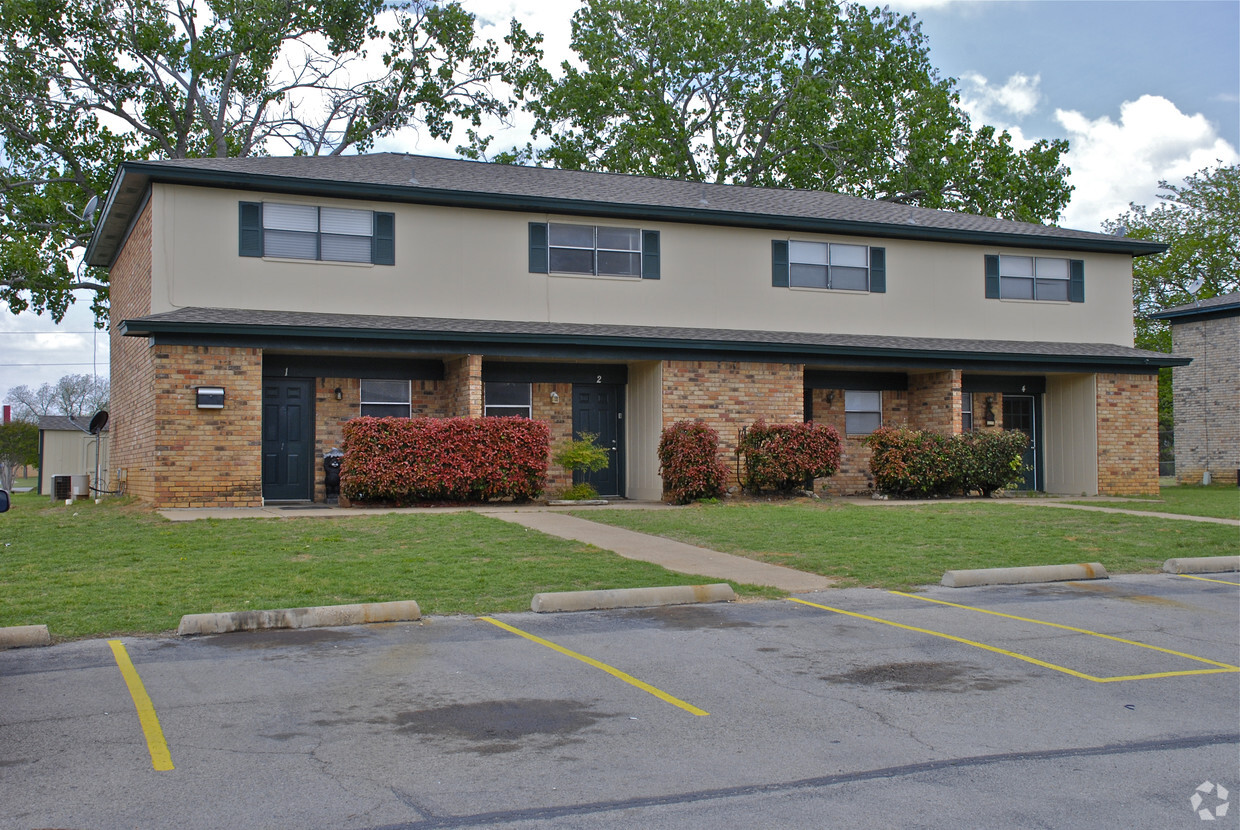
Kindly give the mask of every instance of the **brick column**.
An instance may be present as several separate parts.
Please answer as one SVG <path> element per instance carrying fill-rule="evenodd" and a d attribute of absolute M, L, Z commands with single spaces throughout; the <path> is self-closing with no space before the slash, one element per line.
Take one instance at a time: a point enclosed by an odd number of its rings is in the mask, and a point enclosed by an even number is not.
<path fill-rule="evenodd" d="M 1159 490 L 1158 475 L 1157 374 L 1136 374 L 1098 373 L 1097 384 L 1098 487 L 1102 495 L 1157 495 Z"/>
<path fill-rule="evenodd" d="M 909 374 L 909 425 L 913 429 L 948 435 L 956 435 L 962 431 L 961 402 L 962 374 L 960 370 L 948 370 L 939 372 L 919 374 Z"/>
<path fill-rule="evenodd" d="M 454 417 L 470 417 L 475 418 L 483 416 L 483 385 L 481 377 L 482 355 L 465 355 L 460 358 L 445 360 L 445 383 L 448 389 L 449 407 L 448 415 Z"/>

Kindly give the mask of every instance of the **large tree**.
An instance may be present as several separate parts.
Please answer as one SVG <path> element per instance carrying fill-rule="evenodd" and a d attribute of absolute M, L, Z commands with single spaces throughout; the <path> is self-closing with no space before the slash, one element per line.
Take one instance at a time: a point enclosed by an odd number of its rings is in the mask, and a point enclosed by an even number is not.
<path fill-rule="evenodd" d="M 1122 215 L 1103 224 L 1107 231 L 1166 244 L 1170 248 L 1162 254 L 1138 258 L 1133 261 L 1133 301 L 1135 345 L 1142 348 L 1169 353 L 1172 349 L 1170 329 L 1165 322 L 1153 320 L 1148 315 L 1168 308 L 1240 290 L 1240 165 L 1216 166 L 1187 177 L 1182 185 L 1160 182 L 1159 202 L 1153 207 L 1134 204 Z M 1160 371 L 1159 394 L 1160 424 L 1170 430 L 1173 421 L 1172 406 L 1171 369 Z M 1195 294 L 1188 289 L 1199 280 L 1201 284 Z"/>
<path fill-rule="evenodd" d="M 1033 222 L 1055 221 L 1071 195 L 1061 158 L 1068 142 L 1041 140 L 1025 151 L 1014 150 L 1010 135 L 985 126 L 974 130 L 960 106 L 954 80 L 941 78 L 929 62 L 927 41 L 913 17 L 827 0 L 588 0 L 572 20 L 572 45 L 579 61 L 563 63 L 559 76 L 543 75 L 526 105 L 537 118 L 531 145 L 498 155 L 498 159 L 723 183 L 816 189 Z"/>
<path fill-rule="evenodd" d="M 61 319 L 77 289 L 93 292 L 95 313 L 102 321 L 107 307 L 107 274 L 74 266 L 93 230 L 84 208 L 93 197 L 103 200 L 119 162 L 132 159 L 259 155 L 273 153 L 331 154 L 370 148 L 376 140 L 411 124 L 440 139 L 449 138 L 457 121 L 478 127 L 484 116 L 505 117 L 516 100 L 493 92 L 495 80 L 522 87 L 540 55 L 537 36 L 530 36 L 514 20 L 504 46 L 475 38 L 475 19 L 454 0 L 294 0 L 0 0 L 0 297 L 14 314 L 29 309 Z"/>
<path fill-rule="evenodd" d="M 23 384 L 8 390 L 6 400 L 15 406 L 16 415 L 18 419 L 37 423 L 40 416 L 57 414 L 78 417 L 88 417 L 100 410 L 109 408 L 110 384 L 108 378 L 98 378 L 85 374 L 69 374 L 61 377 L 55 385 L 44 383 L 36 391 Z"/>

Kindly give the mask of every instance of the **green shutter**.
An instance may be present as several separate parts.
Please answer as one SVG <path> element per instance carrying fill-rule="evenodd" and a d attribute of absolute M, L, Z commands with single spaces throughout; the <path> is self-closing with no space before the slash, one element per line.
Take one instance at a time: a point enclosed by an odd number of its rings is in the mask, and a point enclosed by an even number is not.
<path fill-rule="evenodd" d="M 886 293 L 885 267 L 885 247 L 871 247 L 869 250 L 870 262 L 870 293 Z"/>
<path fill-rule="evenodd" d="M 642 279 L 660 279 L 660 232 L 656 230 L 642 230 Z"/>
<path fill-rule="evenodd" d="M 772 240 L 772 287 L 789 287 L 789 243 L 785 240 Z"/>
<path fill-rule="evenodd" d="M 375 212 L 373 216 L 372 262 L 377 265 L 395 265 L 394 225 L 394 213 Z"/>
<path fill-rule="evenodd" d="M 548 273 L 548 228 L 546 223 L 531 223 L 529 225 L 529 273 Z"/>
<path fill-rule="evenodd" d="M 263 253 L 262 222 L 262 203 L 248 202 L 239 202 L 239 255 L 245 257 L 261 257 Z"/>
<path fill-rule="evenodd" d="M 1070 260 L 1069 301 L 1072 302 L 1082 303 L 1085 301 L 1084 288 L 1084 262 L 1081 260 Z"/>
<path fill-rule="evenodd" d="M 996 299 L 1000 298 L 1000 282 L 999 259 L 999 255 L 985 255 L 985 298 Z"/>

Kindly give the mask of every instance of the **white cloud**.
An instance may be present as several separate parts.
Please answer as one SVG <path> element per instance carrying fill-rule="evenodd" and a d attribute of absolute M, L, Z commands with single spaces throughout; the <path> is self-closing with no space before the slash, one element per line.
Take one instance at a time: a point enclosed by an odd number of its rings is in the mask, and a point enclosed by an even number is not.
<path fill-rule="evenodd" d="M 1061 220 L 1062 225 L 1087 230 L 1097 230 L 1103 220 L 1116 218 L 1130 203 L 1155 204 L 1159 180 L 1178 182 L 1186 176 L 1218 162 L 1230 164 L 1240 161 L 1236 148 L 1223 139 L 1203 115 L 1182 113 L 1174 103 L 1160 96 L 1146 95 L 1121 105 L 1118 123 L 1106 115 L 1093 120 L 1076 111 L 1056 110 L 1056 118 L 1066 133 L 1072 147 L 1064 160 L 1072 170 L 1069 181 L 1075 188 L 1072 199 Z"/>
<path fill-rule="evenodd" d="M 1003 120 L 1028 116 L 1036 110 L 1042 95 L 1039 89 L 1040 75 L 1031 76 L 1020 73 L 1012 74 L 1002 86 L 992 85 L 985 76 L 971 71 L 961 76 L 961 105 L 975 124 L 991 124 L 1002 127 Z"/>

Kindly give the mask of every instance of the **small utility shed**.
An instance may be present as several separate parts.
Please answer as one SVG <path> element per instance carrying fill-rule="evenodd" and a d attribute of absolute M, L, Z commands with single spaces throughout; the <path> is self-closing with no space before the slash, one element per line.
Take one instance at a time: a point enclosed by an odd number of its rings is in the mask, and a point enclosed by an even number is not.
<path fill-rule="evenodd" d="M 1170 323 L 1174 355 L 1193 358 L 1191 364 L 1172 368 L 1175 423 L 1175 469 L 1177 484 L 1200 484 L 1208 471 L 1210 480 L 1236 484 L 1240 458 L 1240 291 L 1168 309 L 1150 316 Z"/>
<path fill-rule="evenodd" d="M 99 481 L 107 482 L 109 478 L 108 430 L 106 426 L 97 437 L 85 431 L 90 419 L 73 419 L 67 416 L 39 416 L 39 494 L 49 494 L 53 492 L 51 477 L 61 475 L 90 475 L 91 486 L 101 486 L 95 482 L 96 441 L 102 442 L 99 446 Z"/>

